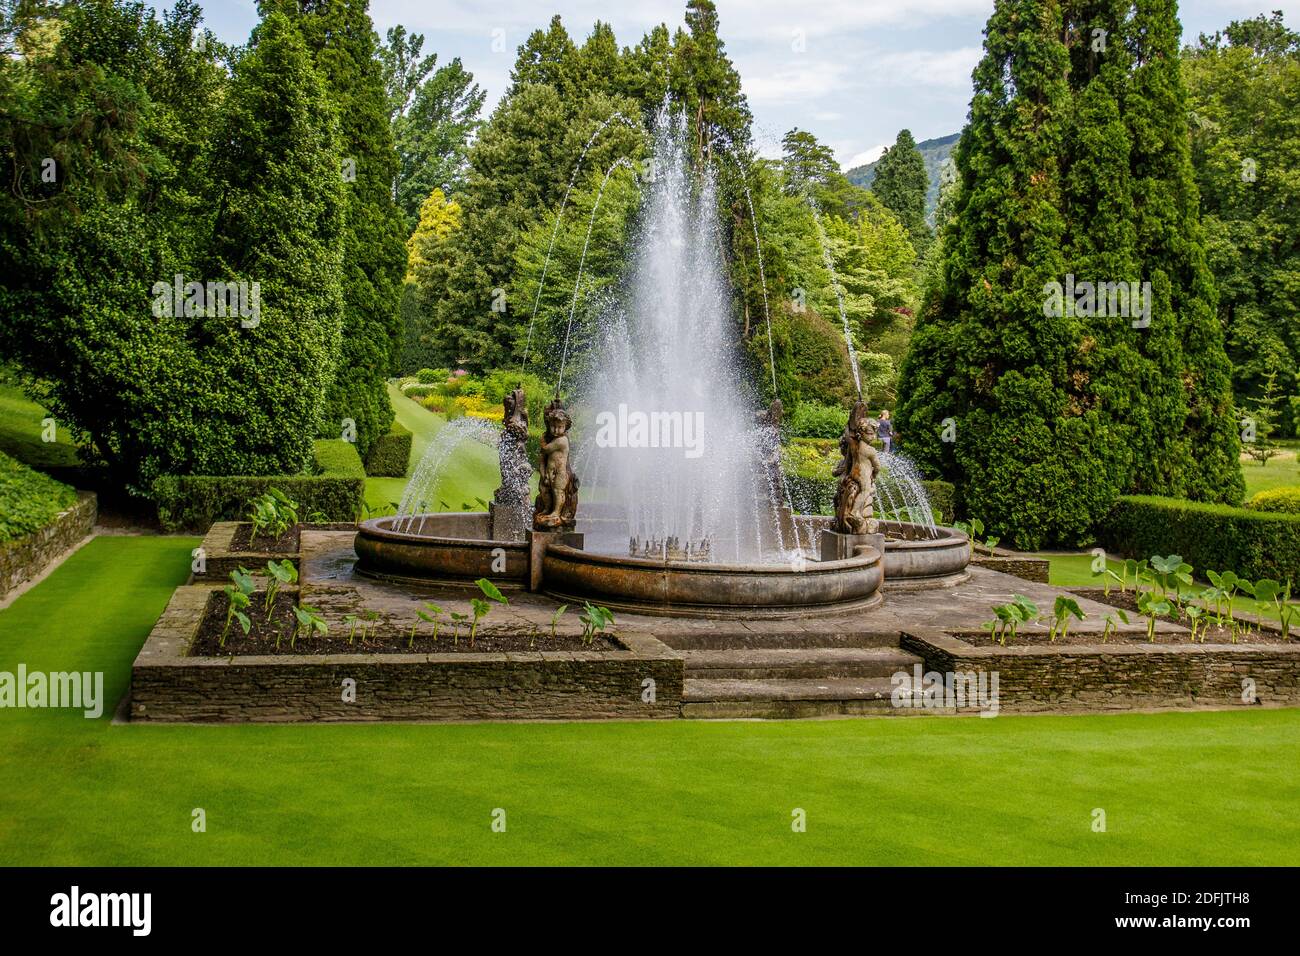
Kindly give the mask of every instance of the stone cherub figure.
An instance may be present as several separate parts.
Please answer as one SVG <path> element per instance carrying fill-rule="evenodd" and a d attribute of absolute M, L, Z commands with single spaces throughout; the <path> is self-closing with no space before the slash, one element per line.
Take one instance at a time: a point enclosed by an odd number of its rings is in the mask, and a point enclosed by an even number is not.
<path fill-rule="evenodd" d="M 526 447 L 528 435 L 528 412 L 525 392 L 521 386 L 506 394 L 503 401 L 503 428 L 499 446 L 499 463 L 501 482 L 493 498 L 494 536 L 513 538 L 522 537 L 527 519 L 528 484 L 532 469 L 528 459 Z M 501 525 L 499 534 L 496 525 Z"/>
<path fill-rule="evenodd" d="M 874 484 L 880 470 L 878 455 L 872 443 L 875 437 L 875 423 L 868 415 L 865 403 L 857 401 L 850 413 L 847 426 L 840 440 L 842 459 L 833 469 L 833 474 L 840 478 L 834 501 L 835 515 L 834 531 L 846 534 L 870 534 L 877 532 L 878 524 L 872 515 L 873 507 Z"/>
<path fill-rule="evenodd" d="M 536 530 L 551 530 L 572 529 L 575 525 L 579 482 L 570 465 L 570 441 L 567 433 L 573 423 L 564 405 L 557 395 L 544 410 L 545 431 L 540 445 L 539 480 L 539 493 L 536 499 L 533 523 Z"/>

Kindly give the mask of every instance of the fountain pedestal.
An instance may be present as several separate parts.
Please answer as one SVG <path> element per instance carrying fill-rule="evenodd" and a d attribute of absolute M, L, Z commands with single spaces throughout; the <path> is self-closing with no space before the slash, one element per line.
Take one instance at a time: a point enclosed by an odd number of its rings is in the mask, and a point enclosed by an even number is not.
<path fill-rule="evenodd" d="M 529 562 L 528 590 L 538 592 L 542 590 L 543 560 L 547 547 L 552 543 L 562 544 L 579 550 L 583 549 L 585 543 L 584 534 L 570 531 L 548 531 L 528 530 Z"/>
<path fill-rule="evenodd" d="M 857 553 L 857 549 L 864 546 L 873 548 L 881 555 L 885 554 L 885 537 L 882 533 L 862 534 L 848 534 L 830 530 L 822 531 L 819 542 L 819 560 L 824 561 L 833 561 L 844 560 L 854 557 Z"/>

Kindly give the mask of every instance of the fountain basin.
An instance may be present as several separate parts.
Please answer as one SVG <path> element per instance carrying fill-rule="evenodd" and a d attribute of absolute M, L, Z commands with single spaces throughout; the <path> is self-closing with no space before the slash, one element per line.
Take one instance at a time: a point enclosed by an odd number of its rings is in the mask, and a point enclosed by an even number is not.
<path fill-rule="evenodd" d="M 967 535 L 952 528 L 937 527 L 932 531 L 926 526 L 904 522 L 880 521 L 880 529 L 886 536 L 884 564 L 887 587 L 907 589 L 950 585 L 966 580 L 969 575 L 967 568 L 970 557 L 970 542 Z"/>
<path fill-rule="evenodd" d="M 430 581 L 470 583 L 485 576 L 501 587 L 524 587 L 529 578 L 529 545 L 526 540 L 508 541 L 491 539 L 490 515 L 485 512 L 420 514 L 410 518 L 382 517 L 361 522 L 355 541 L 358 572 L 371 577 L 414 583 Z"/>
<path fill-rule="evenodd" d="M 915 523 L 881 520 L 878 530 L 886 535 L 883 565 L 886 590 L 926 588 L 960 583 L 969 577 L 970 543 L 967 535 L 955 529 L 941 526 L 931 527 Z M 829 529 L 834 521 L 831 517 L 818 515 L 796 515 L 795 520 L 806 540 L 814 540 L 821 531 Z"/>
<path fill-rule="evenodd" d="M 542 574 L 543 590 L 552 597 L 570 603 L 588 601 L 628 612 L 668 616 L 719 618 L 785 618 L 820 612 L 872 608 L 882 600 L 883 556 L 873 548 L 864 548 L 851 559 L 829 562 L 805 561 L 786 564 L 719 564 L 628 557 L 588 552 L 564 544 L 550 543 L 544 552 Z"/>

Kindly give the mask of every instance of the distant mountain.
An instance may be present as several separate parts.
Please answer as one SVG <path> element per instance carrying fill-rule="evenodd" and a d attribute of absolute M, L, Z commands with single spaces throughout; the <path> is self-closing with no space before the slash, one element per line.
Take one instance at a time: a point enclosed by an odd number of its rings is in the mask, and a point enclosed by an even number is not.
<path fill-rule="evenodd" d="M 955 133 L 950 135 L 920 142 L 917 146 L 923 157 L 929 178 L 929 187 L 927 191 L 926 204 L 927 219 L 932 220 L 934 211 L 938 201 L 940 170 L 944 161 L 948 158 L 960 137 L 960 133 Z M 850 181 L 862 187 L 870 187 L 875 175 L 876 161 L 848 170 L 845 174 Z"/>

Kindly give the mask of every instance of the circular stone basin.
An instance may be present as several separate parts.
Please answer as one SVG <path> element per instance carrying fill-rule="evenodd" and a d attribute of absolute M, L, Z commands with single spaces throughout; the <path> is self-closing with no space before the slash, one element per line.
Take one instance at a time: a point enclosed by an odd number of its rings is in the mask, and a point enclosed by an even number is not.
<path fill-rule="evenodd" d="M 389 516 L 361 522 L 354 544 L 358 557 L 356 572 L 372 577 L 409 582 L 440 581 L 454 583 L 469 583 L 486 576 L 503 587 L 522 586 L 529 580 L 529 546 L 526 540 L 504 541 L 490 539 L 490 515 L 484 512 L 416 514 L 410 518 Z"/>
<path fill-rule="evenodd" d="M 897 588 L 905 589 L 938 586 L 959 583 L 969 576 L 967 569 L 970 557 L 970 541 L 966 534 L 951 528 L 937 527 L 933 531 L 922 525 L 903 522 L 880 521 L 880 531 L 886 535 L 884 567 L 886 589 Z"/>
<path fill-rule="evenodd" d="M 558 543 L 548 544 L 543 559 L 543 590 L 552 597 L 568 602 L 590 601 L 617 610 L 657 615 L 722 618 L 790 617 L 825 611 L 870 608 L 881 602 L 882 556 L 874 548 L 864 548 L 851 559 L 829 562 L 807 561 L 767 565 L 717 564 L 628 557 L 588 552 Z"/>

